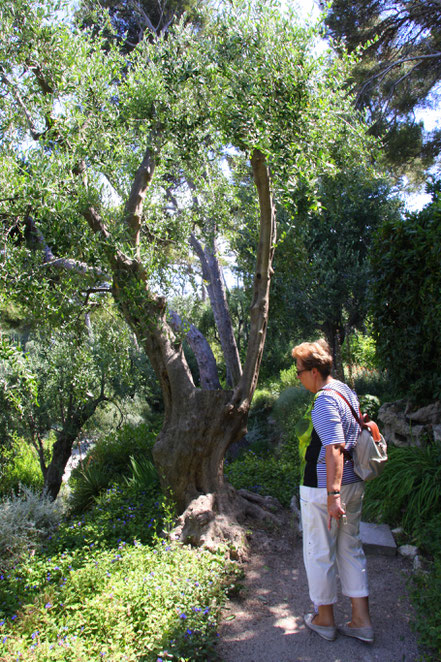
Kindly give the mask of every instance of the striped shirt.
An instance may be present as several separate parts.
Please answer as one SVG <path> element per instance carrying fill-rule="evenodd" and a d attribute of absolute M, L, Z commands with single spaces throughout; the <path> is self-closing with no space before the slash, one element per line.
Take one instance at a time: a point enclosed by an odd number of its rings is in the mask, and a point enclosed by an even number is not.
<path fill-rule="evenodd" d="M 360 429 L 346 402 L 334 390 L 338 390 L 351 404 L 358 413 L 359 405 L 356 394 L 343 382 L 334 379 L 317 393 L 311 414 L 312 422 L 320 440 L 321 446 L 317 459 L 316 469 L 317 479 L 317 487 L 327 487 L 326 474 L 325 449 L 327 445 L 339 443 L 344 444 L 346 449 L 350 451 L 356 443 Z M 354 473 L 352 461 L 345 459 L 343 470 L 342 484 L 348 484 L 361 481 L 359 477 Z"/>

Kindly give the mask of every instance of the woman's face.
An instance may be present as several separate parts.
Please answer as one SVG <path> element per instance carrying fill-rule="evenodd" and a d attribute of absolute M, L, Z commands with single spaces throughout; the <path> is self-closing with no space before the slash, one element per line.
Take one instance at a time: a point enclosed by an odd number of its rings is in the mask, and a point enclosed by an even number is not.
<path fill-rule="evenodd" d="M 297 376 L 304 387 L 308 390 L 314 392 L 313 389 L 315 385 L 315 380 L 313 380 L 313 372 L 315 372 L 315 369 L 307 369 L 304 365 L 300 359 L 296 359 Z"/>

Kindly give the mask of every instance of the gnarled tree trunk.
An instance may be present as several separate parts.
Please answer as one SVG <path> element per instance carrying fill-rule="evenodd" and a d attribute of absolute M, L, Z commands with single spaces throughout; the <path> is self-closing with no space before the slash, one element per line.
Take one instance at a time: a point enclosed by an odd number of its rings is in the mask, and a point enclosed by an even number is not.
<path fill-rule="evenodd" d="M 143 346 L 159 379 L 163 394 L 165 410 L 164 424 L 153 449 L 153 457 L 164 486 L 171 489 L 180 516 L 175 534 L 194 543 L 215 546 L 218 542 L 229 540 L 240 548 L 244 540 L 238 521 L 246 512 L 257 513 L 257 505 L 236 494 L 224 481 L 223 466 L 225 453 L 229 446 L 245 434 L 249 408 L 256 385 L 265 341 L 269 304 L 269 294 L 275 238 L 275 212 L 270 186 L 270 173 L 263 154 L 255 149 L 251 160 L 260 206 L 260 238 L 257 252 L 253 299 L 250 311 L 251 322 L 246 361 L 233 392 L 214 388 L 199 389 L 195 386 L 181 346 L 168 322 L 165 301 L 150 290 L 145 271 L 138 259 L 129 258 L 117 249 L 108 249 L 110 262 L 113 272 L 113 295 L 123 315 L 137 336 L 139 344 Z M 152 164 L 145 158 L 149 166 L 135 183 L 130 198 L 136 214 L 126 215 L 135 248 L 139 237 L 140 205 L 153 172 Z M 90 209 L 85 215 L 93 229 L 108 237 L 107 229 L 95 211 Z"/>

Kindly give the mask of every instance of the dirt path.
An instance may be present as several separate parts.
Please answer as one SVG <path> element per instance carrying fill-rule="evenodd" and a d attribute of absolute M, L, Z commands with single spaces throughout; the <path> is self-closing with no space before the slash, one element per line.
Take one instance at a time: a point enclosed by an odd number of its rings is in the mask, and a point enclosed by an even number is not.
<path fill-rule="evenodd" d="M 339 635 L 334 642 L 327 642 L 304 626 L 303 614 L 312 610 L 303 566 L 301 538 L 295 532 L 289 514 L 284 514 L 285 524 L 278 532 L 255 531 L 252 537 L 250 562 L 245 567 L 244 586 L 238 597 L 231 600 L 224 610 L 220 633 L 219 653 L 223 662 L 335 662 L 417 662 L 421 653 L 417 646 L 415 634 L 410 630 L 409 623 L 412 610 L 406 592 L 406 580 L 411 572 L 411 562 L 397 556 L 368 555 L 371 613 L 375 631 L 375 643 L 371 645 Z M 349 599 L 341 597 L 336 610 L 337 623 L 343 623 L 351 616 Z"/>

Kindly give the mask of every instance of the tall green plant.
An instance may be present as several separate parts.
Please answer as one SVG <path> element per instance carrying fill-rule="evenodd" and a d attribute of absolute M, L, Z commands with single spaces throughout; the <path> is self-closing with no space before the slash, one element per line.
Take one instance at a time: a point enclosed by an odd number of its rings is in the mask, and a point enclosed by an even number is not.
<path fill-rule="evenodd" d="M 386 219 L 377 234 L 371 258 L 375 268 L 372 286 L 372 308 L 377 349 L 381 365 L 386 368 L 396 387 L 403 393 L 411 394 L 418 403 L 441 398 L 441 343 L 440 339 L 441 315 L 441 271 L 439 267 L 439 258 L 441 251 L 441 180 L 432 184 L 428 189 L 432 194 L 432 202 L 420 212 L 411 214 L 401 219 Z"/>
<path fill-rule="evenodd" d="M 367 484 L 364 508 L 364 515 L 371 518 L 378 518 L 391 524 L 401 524 L 409 534 L 415 534 L 421 527 L 422 523 L 426 522 L 431 518 L 441 502 L 441 446 L 435 443 L 424 447 L 394 448 L 390 449 L 390 458 L 382 475 L 375 480 Z"/>

